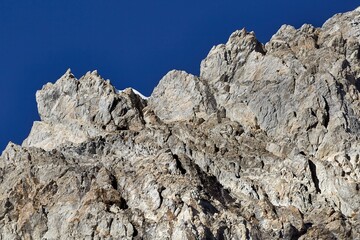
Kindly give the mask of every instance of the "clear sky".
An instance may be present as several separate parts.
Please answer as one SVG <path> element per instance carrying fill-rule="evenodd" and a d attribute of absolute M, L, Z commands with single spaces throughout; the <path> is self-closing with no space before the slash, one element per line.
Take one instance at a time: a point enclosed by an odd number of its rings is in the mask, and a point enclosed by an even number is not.
<path fill-rule="evenodd" d="M 243 27 L 250 31 L 254 31 L 261 42 L 266 43 L 282 24 L 290 24 L 299 27 L 306 22 L 320 27 L 326 19 L 337 13 L 355 9 L 360 4 L 359 0 L 272 0 L 245 1 L 233 0 L 130 0 L 9 0 L 0 0 L 0 132 L 0 154 L 10 140 L 20 145 L 28 134 L 34 121 L 39 119 L 36 106 L 35 92 L 48 82 L 54 82 L 70 67 L 78 79 L 88 71 L 97 69 L 104 78 L 110 79 L 118 90 L 130 86 L 149 96 L 162 76 L 172 69 L 179 69 L 198 75 L 200 62 L 205 57 L 212 46 L 220 43 L 224 43 L 232 32 Z"/>

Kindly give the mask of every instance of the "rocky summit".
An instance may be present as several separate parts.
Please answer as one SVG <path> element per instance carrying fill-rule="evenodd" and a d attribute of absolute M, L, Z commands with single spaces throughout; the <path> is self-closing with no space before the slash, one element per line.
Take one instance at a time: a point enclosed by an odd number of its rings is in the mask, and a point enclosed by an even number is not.
<path fill-rule="evenodd" d="M 119 91 L 94 70 L 77 80 L 69 69 L 55 84 L 49 83 L 35 94 L 41 121 L 35 122 L 28 137 L 21 146 L 9 143 L 0 158 L 0 239 L 227 239 L 360 239 L 360 8 L 350 12 L 335 15 L 319 29 L 307 24 L 298 29 L 284 24 L 265 46 L 257 40 L 254 33 L 241 30 L 234 32 L 226 43 L 213 47 L 201 64 L 200 77 L 181 71 L 172 71 L 162 78 L 150 97 L 146 98 L 131 88 Z"/>

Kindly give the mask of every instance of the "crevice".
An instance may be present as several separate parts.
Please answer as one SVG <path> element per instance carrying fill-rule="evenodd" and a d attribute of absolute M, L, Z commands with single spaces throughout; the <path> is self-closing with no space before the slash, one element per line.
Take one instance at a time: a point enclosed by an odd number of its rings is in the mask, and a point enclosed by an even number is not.
<path fill-rule="evenodd" d="M 316 165 L 310 160 L 308 160 L 310 172 L 311 172 L 311 176 L 314 183 L 316 189 L 316 193 L 321 193 L 321 190 L 319 186 L 319 180 L 317 176 L 316 167 Z"/>
<path fill-rule="evenodd" d="M 307 155 L 303 152 L 305 151 L 300 151 L 299 154 L 305 156 Z"/>
<path fill-rule="evenodd" d="M 224 236 L 225 232 L 226 228 L 227 230 L 227 226 L 223 226 L 219 227 L 219 228 L 216 233 L 216 239 L 222 240 L 226 238 Z"/>
<path fill-rule="evenodd" d="M 310 131 L 309 130 L 317 127 L 318 123 L 318 121 L 315 122 L 315 123 L 311 125 L 306 128 L 306 131 Z"/>
<path fill-rule="evenodd" d="M 205 199 L 200 199 L 199 203 L 203 210 L 203 211 L 205 214 L 209 214 L 214 215 L 215 213 L 219 213 L 218 209 L 211 204 L 210 202 Z"/>
<path fill-rule="evenodd" d="M 251 239 L 249 228 L 248 228 L 245 220 L 244 219 L 243 223 L 245 227 L 245 231 L 246 239 Z"/>
<path fill-rule="evenodd" d="M 224 58 L 228 65 L 229 65 L 228 53 L 226 50 L 224 53 Z"/>
<path fill-rule="evenodd" d="M 162 186 L 158 189 L 158 190 L 160 201 L 159 208 L 160 208 L 163 202 L 163 198 L 162 193 L 166 188 Z"/>
<path fill-rule="evenodd" d="M 229 76 L 225 74 L 223 74 L 220 78 L 220 80 L 218 81 L 224 82 L 228 82 L 229 80 Z"/>
<path fill-rule="evenodd" d="M 114 218 L 110 218 L 109 221 L 108 225 L 108 229 L 111 229 L 112 225 L 114 221 Z"/>
<path fill-rule="evenodd" d="M 194 166 L 197 172 L 197 174 L 200 178 L 202 184 L 204 188 L 204 190 L 208 195 L 217 200 L 227 209 L 229 205 L 235 202 L 235 199 L 231 197 L 231 196 L 228 190 L 223 187 L 218 181 L 216 177 L 211 175 L 206 174 L 199 166 L 195 164 Z"/>
<path fill-rule="evenodd" d="M 214 149 L 215 153 L 218 153 L 220 149 L 219 150 L 219 146 L 218 148 L 214 143 Z"/>
<path fill-rule="evenodd" d="M 204 232 L 204 239 L 210 239 L 208 240 L 212 239 L 216 239 L 212 232 L 211 231 L 208 227 L 205 227 Z"/>
<path fill-rule="evenodd" d="M 112 103 L 109 109 L 109 112 L 112 113 L 113 112 L 120 101 L 120 99 L 116 98 L 115 98 Z"/>
<path fill-rule="evenodd" d="M 177 169 L 179 169 L 182 175 L 186 174 L 186 170 L 184 169 L 180 160 L 179 159 L 178 155 L 174 154 L 173 155 L 174 160 L 175 158 L 176 164 Z"/>
<path fill-rule="evenodd" d="M 253 196 L 257 198 L 256 199 L 260 200 L 258 199 L 260 199 L 258 194 L 257 191 L 256 187 L 253 185 L 251 185 L 251 188 L 256 195 Z"/>
<path fill-rule="evenodd" d="M 120 199 L 119 208 L 124 210 L 128 209 L 128 206 L 126 201 L 122 196 Z"/>
<path fill-rule="evenodd" d="M 329 107 L 328 103 L 325 97 L 323 97 L 323 98 L 325 105 L 325 109 L 326 113 L 323 117 L 323 124 L 325 127 L 326 128 L 327 128 L 330 120 Z"/>
<path fill-rule="evenodd" d="M 337 92 L 338 95 L 339 93 L 341 100 L 341 104 L 345 103 L 344 102 L 344 100 L 346 93 L 344 90 L 344 88 L 343 84 L 337 81 L 335 81 L 336 88 Z M 336 80 L 336 79 L 333 75 L 334 80 Z"/>
<path fill-rule="evenodd" d="M 132 224 L 133 226 L 133 235 L 131 236 L 135 237 L 139 234 L 138 233 L 137 227 L 136 229 L 134 224 Z"/>
<path fill-rule="evenodd" d="M 297 240 L 298 239 L 307 233 L 307 231 L 314 225 L 311 223 L 304 223 L 304 224 L 301 230 L 296 233 L 298 234 L 293 235 L 291 239 L 293 240 Z"/>
<path fill-rule="evenodd" d="M 310 111 L 311 115 L 315 117 L 317 117 L 313 109 L 311 107 Z"/>
<path fill-rule="evenodd" d="M 118 190 L 118 185 L 117 180 L 113 174 L 111 174 L 110 177 L 110 183 L 112 187 L 116 190 Z"/>
<path fill-rule="evenodd" d="M 48 214 L 49 212 L 47 208 L 43 206 L 41 206 L 41 212 L 46 219 L 48 219 Z"/>
<path fill-rule="evenodd" d="M 128 130 L 128 126 L 127 126 L 121 125 L 123 126 L 116 126 L 116 130 L 118 131 L 121 131 Z"/>
<path fill-rule="evenodd" d="M 171 128 L 167 129 L 169 130 L 169 133 L 164 141 L 164 143 L 167 143 L 169 139 L 172 135 L 172 129 Z"/>

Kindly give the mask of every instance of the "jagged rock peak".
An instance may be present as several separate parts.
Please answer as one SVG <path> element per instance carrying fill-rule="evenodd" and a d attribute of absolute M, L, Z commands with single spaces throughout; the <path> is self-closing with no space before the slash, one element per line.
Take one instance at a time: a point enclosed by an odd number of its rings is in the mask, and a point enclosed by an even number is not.
<path fill-rule="evenodd" d="M 41 147 L 48 150 L 67 142 L 72 142 L 79 143 L 96 136 L 119 130 L 130 129 L 141 129 L 144 123 L 141 115 L 142 108 L 146 107 L 147 101 L 131 90 L 119 92 L 112 86 L 109 80 L 105 80 L 100 76 L 96 70 L 87 73 L 78 80 L 74 76 L 69 69 L 55 84 L 47 84 L 40 90 L 36 94 L 36 98 L 41 122 L 35 122 L 32 130 L 29 136 L 24 142 L 23 146 L 32 146 Z"/>
<path fill-rule="evenodd" d="M 265 46 L 257 41 L 255 34 L 244 29 L 234 32 L 226 43 L 213 47 L 201 64 L 200 77 L 177 70 L 171 71 L 162 78 L 148 100 L 130 88 L 119 92 L 95 71 L 89 72 L 78 80 L 68 70 L 55 84 L 47 84 L 36 95 L 41 121 L 35 123 L 29 136 L 20 147 L 10 142 L 0 158 L 0 239 L 274 239 L 360 239 L 360 23 L 360 10 L 335 15 L 319 29 L 307 24 L 298 29 L 284 24 Z"/>

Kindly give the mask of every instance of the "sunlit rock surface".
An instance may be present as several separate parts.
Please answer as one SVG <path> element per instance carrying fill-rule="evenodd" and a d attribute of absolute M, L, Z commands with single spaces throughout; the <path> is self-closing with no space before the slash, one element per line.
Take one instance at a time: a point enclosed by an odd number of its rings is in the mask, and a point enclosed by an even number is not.
<path fill-rule="evenodd" d="M 360 140 L 360 103 L 359 99 L 360 79 L 360 10 L 355 10 L 332 17 L 320 29 L 305 24 L 299 29 L 284 24 L 265 46 L 257 40 L 254 33 L 243 29 L 232 34 L 227 43 L 213 47 L 201 64 L 201 72 L 199 77 L 180 71 L 170 71 L 159 83 L 148 99 L 132 88 L 118 91 L 94 70 L 77 80 L 69 69 L 56 83 L 46 85 L 35 94 L 41 121 L 35 122 L 29 136 L 20 147 L 10 142 L 0 157 L 0 239 L 326 239 L 360 239 Z"/>

